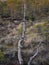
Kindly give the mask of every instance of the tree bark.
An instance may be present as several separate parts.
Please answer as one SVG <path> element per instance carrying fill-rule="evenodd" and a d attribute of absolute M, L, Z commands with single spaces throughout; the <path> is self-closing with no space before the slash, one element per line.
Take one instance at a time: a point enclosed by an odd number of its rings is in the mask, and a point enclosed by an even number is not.
<path fill-rule="evenodd" d="M 23 65 L 23 61 L 22 54 L 22 48 L 21 41 L 22 43 L 22 38 L 21 38 L 18 43 L 18 58 L 20 65 Z"/>
<path fill-rule="evenodd" d="M 24 2 L 24 16 L 22 24 L 23 22 L 23 30 L 22 35 L 18 43 L 18 58 L 20 65 L 23 65 L 24 63 L 24 61 L 22 57 L 22 47 L 24 46 L 20 45 L 24 42 L 26 29 L 26 22 L 25 18 L 26 14 L 26 4 Z"/>

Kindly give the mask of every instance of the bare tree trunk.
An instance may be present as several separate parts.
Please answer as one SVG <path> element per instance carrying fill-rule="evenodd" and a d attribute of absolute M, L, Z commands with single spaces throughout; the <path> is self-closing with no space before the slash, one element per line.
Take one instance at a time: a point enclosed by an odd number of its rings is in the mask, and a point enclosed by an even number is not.
<path fill-rule="evenodd" d="M 22 43 L 22 38 L 21 38 L 18 43 L 18 58 L 20 65 L 23 65 L 23 61 L 22 54 L 22 48 L 21 41 Z"/>
<path fill-rule="evenodd" d="M 25 20 L 26 12 L 26 4 L 24 2 L 24 12 L 23 23 L 23 28 L 22 37 L 25 38 L 26 26 L 26 18 Z"/>
<path fill-rule="evenodd" d="M 23 30 L 22 35 L 18 43 L 18 58 L 20 65 L 23 65 L 24 63 L 24 61 L 22 57 L 22 47 L 24 46 L 20 45 L 24 42 L 25 36 L 26 26 L 26 22 L 25 18 L 26 14 L 26 4 L 24 2 L 24 13 L 23 24 Z"/>

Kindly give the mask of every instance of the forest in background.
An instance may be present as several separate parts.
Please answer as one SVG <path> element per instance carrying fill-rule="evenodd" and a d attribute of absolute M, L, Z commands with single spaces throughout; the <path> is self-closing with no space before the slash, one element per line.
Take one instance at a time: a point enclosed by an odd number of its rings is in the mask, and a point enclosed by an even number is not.
<path fill-rule="evenodd" d="M 30 19 L 34 18 L 35 20 L 43 17 L 47 17 L 49 14 L 49 0 L 26 0 L 26 17 Z M 23 17 L 23 0 L 8 0 L 2 1 L 0 0 L 0 14 L 6 15 L 9 16 L 16 18 L 22 19 Z"/>

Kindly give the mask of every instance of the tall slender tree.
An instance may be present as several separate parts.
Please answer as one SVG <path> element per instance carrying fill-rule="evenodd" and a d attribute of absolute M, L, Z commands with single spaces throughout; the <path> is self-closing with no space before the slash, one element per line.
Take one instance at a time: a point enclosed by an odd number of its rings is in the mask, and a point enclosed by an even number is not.
<path fill-rule="evenodd" d="M 23 22 L 22 21 L 23 25 L 23 29 L 22 36 L 21 35 L 20 39 L 18 43 L 18 58 L 20 65 L 23 65 L 24 63 L 24 61 L 22 57 L 22 43 L 24 42 L 25 36 L 26 26 L 26 22 L 25 18 L 26 14 L 26 4 L 24 0 L 23 1 L 24 6 L 23 4 L 24 11 Z"/>

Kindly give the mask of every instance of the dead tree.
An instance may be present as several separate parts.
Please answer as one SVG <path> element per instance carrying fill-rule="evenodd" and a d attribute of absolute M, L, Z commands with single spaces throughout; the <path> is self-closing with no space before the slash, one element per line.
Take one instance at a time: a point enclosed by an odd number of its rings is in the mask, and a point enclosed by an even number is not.
<path fill-rule="evenodd" d="M 23 65 L 23 61 L 22 54 L 22 47 L 21 43 L 23 39 L 21 38 L 18 43 L 18 58 L 20 65 Z"/>
<path fill-rule="evenodd" d="M 25 18 L 26 14 L 26 4 L 24 2 L 24 16 L 22 24 L 23 22 L 23 29 L 22 36 L 21 36 L 19 41 L 18 44 L 18 58 L 20 65 L 23 65 L 24 63 L 24 61 L 22 57 L 22 47 L 24 46 L 20 45 L 24 42 L 25 36 L 26 26 L 26 22 Z"/>
<path fill-rule="evenodd" d="M 24 61 L 22 57 L 22 46 L 23 48 L 22 43 L 24 42 L 26 29 L 26 22 L 25 18 L 26 14 L 26 4 L 24 2 L 24 16 L 22 24 L 23 22 L 23 29 L 22 36 L 21 36 L 19 41 L 18 44 L 18 58 L 20 65 L 24 65 Z M 39 47 L 41 43 L 42 42 L 40 42 L 36 49 L 36 51 L 34 55 L 30 57 L 30 60 L 28 61 L 28 65 L 31 65 L 32 60 L 37 56 L 39 51 Z"/>

